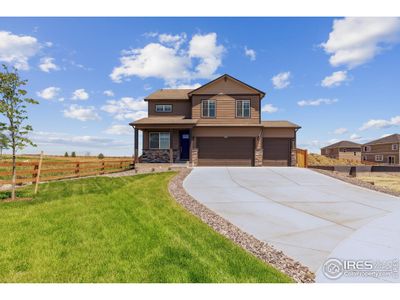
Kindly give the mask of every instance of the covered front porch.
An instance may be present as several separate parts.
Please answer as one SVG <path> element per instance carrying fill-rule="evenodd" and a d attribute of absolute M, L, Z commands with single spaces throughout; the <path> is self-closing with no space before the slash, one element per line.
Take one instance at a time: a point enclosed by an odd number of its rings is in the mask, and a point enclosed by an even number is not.
<path fill-rule="evenodd" d="M 167 121 L 158 117 L 158 119 L 152 118 L 153 120 L 146 119 L 146 121 L 140 120 L 137 122 L 131 124 L 134 128 L 134 152 L 135 160 L 142 163 L 173 163 L 191 161 L 192 145 L 192 129 L 195 124 L 194 120 L 182 119 L 171 120 L 169 117 Z M 142 131 L 142 147 L 141 155 L 139 155 L 139 130 Z M 170 122 L 166 125 L 166 121 Z"/>

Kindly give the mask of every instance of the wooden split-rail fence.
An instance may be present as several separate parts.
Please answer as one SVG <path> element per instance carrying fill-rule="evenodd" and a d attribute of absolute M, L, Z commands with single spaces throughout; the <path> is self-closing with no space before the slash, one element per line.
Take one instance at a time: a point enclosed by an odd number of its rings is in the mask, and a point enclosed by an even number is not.
<path fill-rule="evenodd" d="M 84 177 L 124 171 L 129 170 L 134 168 L 134 160 L 130 159 L 120 160 L 109 160 L 105 159 L 82 161 L 42 161 L 41 159 L 37 161 L 27 162 L 16 162 L 17 172 L 16 184 L 19 185 L 31 183 L 36 185 L 41 182 L 66 179 Z M 0 162 L 0 185 L 12 184 L 12 164 L 10 161 L 4 162 Z"/>

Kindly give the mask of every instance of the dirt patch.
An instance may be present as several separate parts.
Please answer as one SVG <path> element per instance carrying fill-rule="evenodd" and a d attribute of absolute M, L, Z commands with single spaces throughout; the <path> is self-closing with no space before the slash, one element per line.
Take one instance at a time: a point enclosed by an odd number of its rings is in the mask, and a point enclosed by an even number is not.
<path fill-rule="evenodd" d="M 400 189 L 393 188 L 388 186 L 386 180 L 386 185 L 380 185 L 376 183 L 373 179 L 376 175 L 371 176 L 351 177 L 338 172 L 330 171 L 315 169 L 310 169 L 312 170 L 337 179 L 356 185 L 373 190 L 389 194 L 395 196 L 400 197 Z M 400 175 L 398 181 L 397 185 L 400 185 Z M 372 181 L 375 184 L 371 184 Z"/>
<path fill-rule="evenodd" d="M 176 200 L 179 203 L 194 215 L 201 219 L 205 223 L 207 224 L 217 232 L 228 238 L 248 252 L 279 270 L 292 278 L 295 282 L 309 283 L 314 282 L 315 276 L 307 267 L 287 256 L 283 252 L 276 249 L 272 246 L 243 231 L 197 201 L 186 192 L 183 187 L 183 181 L 190 173 L 192 169 L 183 169 L 169 182 L 169 192 Z"/>

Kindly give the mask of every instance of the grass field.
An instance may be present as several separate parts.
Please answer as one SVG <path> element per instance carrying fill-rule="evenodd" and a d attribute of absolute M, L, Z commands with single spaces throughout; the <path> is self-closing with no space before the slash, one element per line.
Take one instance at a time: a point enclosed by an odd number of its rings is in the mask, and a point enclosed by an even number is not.
<path fill-rule="evenodd" d="M 257 259 L 214 231 L 180 206 L 168 195 L 167 184 L 174 173 L 169 172 L 156 174 L 114 178 L 101 177 L 50 183 L 41 185 L 40 193 L 29 202 L 0 203 L 0 282 L 291 282 L 289 278 L 270 266 Z M 21 191 L 20 197 L 31 197 L 31 189 L 27 188 Z"/>
<path fill-rule="evenodd" d="M 373 174 L 365 176 L 359 175 L 356 178 L 366 182 L 373 182 L 375 186 L 377 186 L 387 188 L 393 190 L 397 192 L 400 192 L 400 174 L 378 173 Z"/>

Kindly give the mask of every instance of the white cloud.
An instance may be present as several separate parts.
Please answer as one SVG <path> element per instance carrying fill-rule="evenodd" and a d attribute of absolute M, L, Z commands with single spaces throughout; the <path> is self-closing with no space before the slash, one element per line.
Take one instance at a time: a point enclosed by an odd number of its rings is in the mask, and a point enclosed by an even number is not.
<path fill-rule="evenodd" d="M 89 98 L 89 94 L 84 90 L 86 89 L 78 89 L 73 92 L 72 97 L 71 99 L 74 100 L 87 100 Z"/>
<path fill-rule="evenodd" d="M 302 107 L 305 106 L 318 106 L 322 104 L 324 104 L 328 105 L 333 104 L 339 101 L 337 100 L 339 99 L 332 99 L 322 98 L 318 98 L 320 99 L 310 100 L 302 100 L 298 102 L 298 105 Z"/>
<path fill-rule="evenodd" d="M 339 86 L 344 82 L 348 80 L 347 73 L 347 71 L 337 71 L 335 72 L 334 72 L 329 76 L 326 77 L 322 80 L 321 85 L 323 87 L 332 87 Z"/>
<path fill-rule="evenodd" d="M 352 17 L 334 20 L 333 24 L 333 28 L 329 35 L 328 41 L 321 44 L 327 54 L 331 55 L 329 61 L 332 66 L 336 66 L 345 65 L 352 68 L 365 63 L 372 59 L 384 49 L 384 47 L 390 46 L 399 41 L 398 35 L 400 32 L 400 18 L 391 18 L 387 17 L 381 18 L 372 17 L 368 18 Z"/>
<path fill-rule="evenodd" d="M 209 79 L 216 76 L 215 72 L 222 63 L 222 55 L 225 49 L 222 45 L 217 44 L 217 33 L 210 33 L 204 35 L 198 34 L 193 36 L 187 45 L 185 34 L 177 35 L 170 35 L 162 34 L 158 35 L 159 42 L 148 43 L 145 47 L 123 51 L 120 60 L 120 66 L 114 68 L 110 76 L 113 81 L 120 82 L 124 79 L 134 76 L 140 77 L 141 79 L 152 77 L 163 79 L 169 85 L 177 84 L 178 81 L 188 83 L 192 80 L 202 78 Z M 186 43 L 186 47 L 182 46 Z"/>
<path fill-rule="evenodd" d="M 274 106 L 271 104 L 265 104 L 262 108 L 262 112 L 273 113 L 278 111 L 278 108 Z"/>
<path fill-rule="evenodd" d="M 338 128 L 334 130 L 334 134 L 339 135 L 341 135 L 348 132 L 348 129 L 344 128 Z"/>
<path fill-rule="evenodd" d="M 41 91 L 37 92 L 37 96 L 47 100 L 51 100 L 57 97 L 59 94 L 61 90 L 60 88 L 56 87 L 50 87 L 46 88 Z"/>
<path fill-rule="evenodd" d="M 25 35 L 15 35 L 10 32 L 4 31 L 0 31 L 0 61 L 8 63 L 13 65 L 18 69 L 25 70 L 29 70 L 29 59 L 34 56 L 40 51 L 41 45 L 35 37 Z"/>
<path fill-rule="evenodd" d="M 129 51 L 125 51 L 123 56 L 120 59 L 121 64 L 119 67 L 115 67 L 110 75 L 111 79 L 116 82 L 120 82 L 125 78 L 136 76 L 143 78 L 154 77 L 163 79 L 166 81 L 172 81 L 183 78 L 189 77 L 188 69 L 190 65 L 190 61 L 189 57 L 179 55 L 178 50 L 173 48 L 166 47 L 157 43 L 150 43 L 143 48 L 133 49 Z"/>
<path fill-rule="evenodd" d="M 245 51 L 245 56 L 249 57 L 251 61 L 255 61 L 256 59 L 256 54 L 255 50 L 249 48 L 248 49 L 246 45 L 244 49 Z"/>
<path fill-rule="evenodd" d="M 360 128 L 361 131 L 369 129 L 379 129 L 392 127 L 396 126 L 400 126 L 400 115 L 398 116 L 392 117 L 392 118 L 388 120 L 382 119 L 372 119 L 363 124 Z"/>
<path fill-rule="evenodd" d="M 58 145 L 63 146 L 63 150 L 67 146 L 73 147 L 78 147 L 93 148 L 97 150 L 101 149 L 105 147 L 117 147 L 131 145 L 133 144 L 121 141 L 118 141 L 111 138 L 85 135 L 70 135 L 65 133 L 55 132 L 46 132 L 36 131 L 31 134 L 32 140 L 36 143 L 40 145 Z M 73 150 L 72 148 L 67 150 Z"/>
<path fill-rule="evenodd" d="M 80 120 L 81 121 L 98 120 L 101 118 L 100 117 L 96 111 L 95 107 L 91 106 L 89 106 L 85 107 L 74 104 L 69 106 L 69 108 L 64 110 L 63 113 L 64 113 L 64 117 L 74 119 Z"/>
<path fill-rule="evenodd" d="M 172 84 L 168 86 L 168 88 L 177 89 L 195 89 L 200 87 L 202 85 L 199 83 L 187 84 L 183 84 L 177 83 L 176 84 Z"/>
<path fill-rule="evenodd" d="M 54 58 L 48 57 L 43 57 L 45 58 L 41 58 L 40 61 L 39 67 L 43 72 L 47 72 L 48 73 L 52 70 L 59 70 L 59 68 L 54 62 Z"/>
<path fill-rule="evenodd" d="M 127 125 L 117 124 L 116 124 L 111 126 L 105 130 L 105 133 L 113 135 L 131 135 L 133 134 L 133 130 L 131 126 L 126 124 Z"/>
<path fill-rule="evenodd" d="M 362 137 L 354 133 L 355 134 L 351 134 L 350 136 L 350 140 L 353 141 L 359 141 L 363 138 Z"/>
<path fill-rule="evenodd" d="M 106 90 L 102 93 L 105 95 L 109 97 L 113 97 L 114 96 L 114 92 L 111 90 Z"/>
<path fill-rule="evenodd" d="M 182 33 L 182 34 L 173 35 L 169 34 L 161 34 L 158 36 L 159 40 L 160 43 L 172 46 L 177 49 L 186 41 L 187 37 L 186 33 Z"/>
<path fill-rule="evenodd" d="M 217 33 L 210 33 L 205 35 L 198 34 L 193 36 L 190 42 L 189 49 L 189 56 L 192 58 L 196 58 L 200 59 L 200 63 L 195 67 L 196 73 L 192 75 L 195 78 L 204 78 L 209 79 L 215 76 L 215 72 L 222 62 L 222 55 L 225 49 L 222 45 L 217 45 Z"/>
<path fill-rule="evenodd" d="M 289 71 L 287 72 L 282 72 L 274 76 L 273 76 L 271 80 L 273 84 L 275 89 L 283 89 L 289 86 L 290 82 L 291 73 Z"/>
<path fill-rule="evenodd" d="M 147 117 L 147 103 L 142 99 L 137 99 L 130 97 L 124 97 L 119 100 L 109 100 L 106 105 L 102 106 L 100 109 L 112 115 L 115 119 L 120 120 L 129 120 L 133 121 L 142 118 Z"/>

